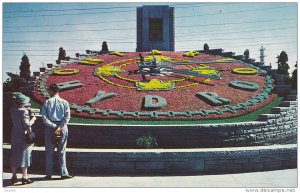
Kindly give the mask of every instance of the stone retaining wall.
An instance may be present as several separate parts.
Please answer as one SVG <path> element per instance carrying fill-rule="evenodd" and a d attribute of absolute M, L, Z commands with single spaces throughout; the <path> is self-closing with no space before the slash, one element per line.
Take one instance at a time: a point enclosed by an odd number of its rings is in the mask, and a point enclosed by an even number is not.
<path fill-rule="evenodd" d="M 104 150 L 94 149 L 67 149 L 67 163 L 69 171 L 73 174 L 77 175 L 81 174 L 90 175 L 195 175 L 212 174 L 231 173 L 248 172 L 285 169 L 297 167 L 297 144 L 290 144 L 288 145 L 258 146 L 252 147 L 218 148 L 196 149 L 186 149 L 182 150 L 172 149 L 164 150 L 160 149 L 148 150 L 144 150 L 128 149 L 124 150 L 118 149 L 108 149 Z M 33 164 L 30 170 L 44 171 L 45 165 L 45 155 L 44 148 L 39 147 L 35 147 L 32 154 Z M 9 168 L 9 162 L 10 146 L 4 145 L 3 154 L 4 152 L 4 168 Z M 58 161 L 56 161 L 56 171 L 58 171 Z"/>
<path fill-rule="evenodd" d="M 107 125 L 96 125 L 74 124 L 69 124 L 69 132 L 68 147 L 87 148 L 137 148 L 136 143 L 136 139 L 149 133 L 156 137 L 160 148 L 190 148 L 213 147 L 244 146 L 280 144 L 293 143 L 296 141 L 297 131 L 297 101 L 283 101 L 280 106 L 272 108 L 272 114 L 266 114 L 260 115 L 259 121 L 232 123 L 213 124 L 173 125 L 115 125 L 111 124 Z M 44 143 L 44 129 L 40 117 L 33 128 L 39 138 L 37 145 L 41 147 Z M 286 99 L 296 99 L 293 94 Z"/>

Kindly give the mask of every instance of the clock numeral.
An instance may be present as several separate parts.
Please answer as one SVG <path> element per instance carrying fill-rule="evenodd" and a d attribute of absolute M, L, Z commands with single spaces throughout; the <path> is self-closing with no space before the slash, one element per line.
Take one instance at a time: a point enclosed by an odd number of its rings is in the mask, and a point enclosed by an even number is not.
<path fill-rule="evenodd" d="M 231 101 L 229 99 L 220 97 L 219 95 L 213 92 L 199 92 L 195 95 L 199 98 L 203 100 L 209 104 L 213 106 L 225 105 L 230 103 Z"/>
<path fill-rule="evenodd" d="M 59 87 L 60 91 L 64 91 L 69 90 L 76 88 L 80 88 L 80 87 L 84 86 L 79 80 L 75 80 L 73 81 L 58 83 L 57 86 Z"/>
<path fill-rule="evenodd" d="M 258 90 L 260 86 L 256 83 L 247 81 L 231 81 L 229 85 L 234 88 L 236 88 L 242 90 L 250 91 L 254 91 Z"/>
<path fill-rule="evenodd" d="M 147 110 L 153 110 L 162 109 L 167 106 L 167 102 L 166 99 L 160 96 L 154 95 L 148 95 L 144 97 L 144 103 L 143 108 Z"/>
<path fill-rule="evenodd" d="M 118 95 L 115 93 L 106 93 L 105 91 L 101 91 L 101 90 L 99 91 L 98 92 L 95 97 L 89 100 L 84 104 L 86 104 L 91 106 L 94 105 L 100 101 L 107 99 L 112 98 Z"/>

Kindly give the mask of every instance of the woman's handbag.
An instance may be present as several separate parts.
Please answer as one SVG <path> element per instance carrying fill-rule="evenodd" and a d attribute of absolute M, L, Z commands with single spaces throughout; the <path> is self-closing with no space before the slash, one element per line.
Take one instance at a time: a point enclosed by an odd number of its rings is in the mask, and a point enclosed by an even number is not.
<path fill-rule="evenodd" d="M 27 131 L 25 135 L 25 138 L 26 144 L 31 144 L 35 143 L 36 139 L 35 133 L 30 129 L 27 129 Z"/>

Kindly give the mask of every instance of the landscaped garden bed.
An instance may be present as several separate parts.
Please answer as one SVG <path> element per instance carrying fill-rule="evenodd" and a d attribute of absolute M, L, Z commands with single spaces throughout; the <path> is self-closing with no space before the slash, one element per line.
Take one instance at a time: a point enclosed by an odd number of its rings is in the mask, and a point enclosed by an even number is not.
<path fill-rule="evenodd" d="M 141 74 L 137 73 L 139 58 L 139 53 L 134 52 L 126 53 L 122 56 L 111 54 L 102 55 L 85 61 L 89 61 L 93 63 L 98 62 L 97 64 L 87 65 L 80 62 L 70 64 L 59 69 L 74 69 L 80 73 L 74 73 L 67 75 L 60 76 L 49 71 L 40 77 L 35 86 L 33 97 L 40 103 L 44 102 L 48 96 L 45 89 L 49 85 L 55 83 L 63 83 L 73 81 L 78 81 L 78 86 L 73 89 L 66 90 L 61 93 L 61 97 L 69 101 L 71 105 L 73 116 L 78 117 L 96 119 L 109 119 L 150 120 L 212 120 L 237 117 L 256 111 L 273 101 L 278 95 L 271 93 L 272 87 L 272 81 L 268 75 L 258 69 L 252 70 L 253 66 L 235 60 L 204 54 L 199 54 L 192 57 L 187 57 L 181 52 L 162 52 L 159 56 L 162 60 L 169 58 L 173 61 L 201 61 L 206 64 L 179 65 L 171 68 L 176 69 L 190 71 L 197 71 L 212 73 L 216 72 L 220 75 L 221 79 L 210 79 L 206 77 L 189 76 L 177 73 L 154 74 L 150 76 L 146 76 L 147 82 L 143 81 Z M 143 108 L 143 102 L 145 97 L 150 95 L 163 97 L 167 103 L 162 109 L 150 110 Z M 206 92 L 213 93 L 230 101 L 229 106 L 219 105 L 216 106 L 196 96 L 200 92 Z M 99 101 L 92 106 L 85 104 L 100 91 L 107 93 L 115 93 L 114 97 Z M 249 82 L 255 85 L 254 89 L 237 89 L 232 83 L 245 83 Z M 153 56 L 146 52 L 142 55 L 148 58 Z M 235 73 L 244 71 L 247 73 Z"/>

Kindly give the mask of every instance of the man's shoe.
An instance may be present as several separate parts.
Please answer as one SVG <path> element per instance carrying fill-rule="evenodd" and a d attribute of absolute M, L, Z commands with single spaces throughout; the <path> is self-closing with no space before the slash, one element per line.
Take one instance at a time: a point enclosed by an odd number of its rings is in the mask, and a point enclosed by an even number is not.
<path fill-rule="evenodd" d="M 75 176 L 66 175 L 68 176 L 61 176 L 61 178 L 62 180 L 69 179 L 73 178 Z"/>
<path fill-rule="evenodd" d="M 22 181 L 22 185 L 29 184 L 33 183 L 33 181 L 29 179 L 22 178 L 21 183 Z"/>
<path fill-rule="evenodd" d="M 52 178 L 52 176 L 48 176 L 48 175 L 43 178 L 43 179 L 47 180 L 51 180 Z"/>

